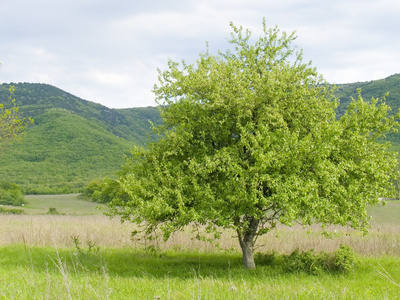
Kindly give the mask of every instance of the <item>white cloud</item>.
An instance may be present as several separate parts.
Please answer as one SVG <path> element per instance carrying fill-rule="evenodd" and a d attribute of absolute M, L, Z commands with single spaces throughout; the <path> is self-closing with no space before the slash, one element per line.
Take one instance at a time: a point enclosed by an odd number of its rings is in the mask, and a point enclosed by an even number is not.
<path fill-rule="evenodd" d="M 226 39 L 230 33 L 229 21 L 252 29 L 255 35 L 261 33 L 261 23 L 264 16 L 269 26 L 278 25 L 280 29 L 290 32 L 296 29 L 298 37 L 296 44 L 304 50 L 305 60 L 311 60 L 328 81 L 340 83 L 372 80 L 400 72 L 400 32 L 400 0 L 342 0 L 332 1 L 310 0 L 286 0 L 274 1 L 252 0 L 198 0 L 194 1 L 174 0 L 170 1 L 90 0 L 81 1 L 75 0 L 1 0 L 0 5 L 0 35 L 2 39 L 0 46 L 0 82 L 18 81 L 41 82 L 52 84 L 85 99 L 103 104 L 109 107 L 126 107 L 155 105 L 152 89 L 157 80 L 157 68 L 166 68 L 167 59 L 194 61 L 200 52 L 205 51 L 205 41 L 209 42 L 211 52 L 228 48 Z"/>

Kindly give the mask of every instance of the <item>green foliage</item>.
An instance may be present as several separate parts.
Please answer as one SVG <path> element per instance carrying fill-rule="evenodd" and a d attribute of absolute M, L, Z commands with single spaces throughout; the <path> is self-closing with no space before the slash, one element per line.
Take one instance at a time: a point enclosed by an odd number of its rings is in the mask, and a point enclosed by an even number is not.
<path fill-rule="evenodd" d="M 52 215 L 58 215 L 60 214 L 57 210 L 56 208 L 52 207 L 50 207 L 47 213 L 47 214 Z"/>
<path fill-rule="evenodd" d="M 79 254 L 86 255 L 91 253 L 96 254 L 100 251 L 100 246 L 97 245 L 95 241 L 89 240 L 86 243 L 86 248 L 82 248 L 81 243 L 79 236 L 73 236 L 71 237 L 75 246 L 75 247 Z"/>
<path fill-rule="evenodd" d="M 45 84 L 17 83 L 14 85 L 14 95 L 18 100 L 18 114 L 21 118 L 35 117 L 36 126 L 27 126 L 26 131 L 27 136 L 34 135 L 29 142 L 22 145 L 16 145 L 8 149 L 7 155 L 1 153 L 0 160 L 2 165 L 1 176 L 24 186 L 29 194 L 54 194 L 80 192 L 91 179 L 101 176 L 111 176 L 120 166 L 123 162 L 123 155 L 128 154 L 133 145 L 145 145 L 150 129 L 149 120 L 156 125 L 162 123 L 159 110 L 154 107 L 123 109 L 109 109 L 98 104 L 83 100 L 59 89 Z M 89 168 L 77 168 L 76 172 L 65 166 L 68 162 L 56 160 L 63 156 L 61 152 L 69 148 L 69 139 L 62 139 L 56 144 L 57 148 L 53 149 L 55 144 L 48 139 L 42 143 L 36 143 L 46 136 L 49 128 L 44 125 L 54 121 L 52 114 L 57 112 L 79 116 L 106 130 L 107 135 L 113 134 L 133 142 L 114 152 L 120 159 L 110 160 L 108 156 L 109 152 L 105 153 L 105 159 L 101 163 L 93 165 Z M 385 79 L 371 82 L 353 84 L 339 85 L 335 94 L 340 98 L 341 104 L 337 109 L 339 116 L 343 115 L 351 97 L 357 97 L 357 88 L 362 87 L 364 96 L 369 98 L 375 95 L 383 95 L 390 90 L 386 101 L 394 110 L 400 106 L 400 75 L 394 75 Z M 10 86 L 3 83 L 0 87 L 0 103 L 4 103 L 3 109 L 13 110 L 13 106 L 10 96 Z M 386 138 L 394 144 L 392 149 L 398 152 L 399 133 L 389 133 Z M 96 151 L 100 148 L 107 149 L 107 144 L 94 142 L 85 146 L 88 153 L 92 152 L 91 147 Z M 60 152 L 52 162 L 44 163 L 50 150 Z M 54 126 L 59 127 L 58 131 L 62 137 L 62 132 L 64 124 L 57 122 Z M 74 117 L 61 119 L 66 123 L 75 122 Z M 74 130 L 70 125 L 65 124 L 66 131 Z M 79 123 L 80 128 L 85 129 L 86 124 Z M 54 165 L 58 165 L 58 171 L 54 172 Z M 70 150 L 67 156 L 75 156 Z M 78 150 L 76 157 L 82 157 Z M 66 136 L 73 137 L 69 132 Z M 25 173 L 24 169 L 30 171 Z M 398 181 L 394 183 L 399 186 Z M 86 160 L 85 156 L 81 159 Z M 84 161 L 83 166 L 87 165 Z"/>
<path fill-rule="evenodd" d="M 270 265 L 274 264 L 277 260 L 277 257 L 280 255 L 274 251 L 270 253 L 263 253 L 259 252 L 255 253 L 255 260 L 258 264 L 263 265 Z"/>
<path fill-rule="evenodd" d="M 53 122 L 53 116 L 46 120 L 49 114 L 58 112 L 80 116 L 106 130 L 110 134 L 132 141 L 136 145 L 145 145 L 150 129 L 149 120 L 156 125 L 162 123 L 159 111 L 156 107 L 151 107 L 124 109 L 109 109 L 98 104 L 83 100 L 57 88 L 44 84 L 18 83 L 12 84 L 14 93 L 10 95 L 10 84 L 0 84 L 0 103 L 4 103 L 3 110 L 19 110 L 16 115 L 20 115 L 22 121 L 23 117 L 28 118 L 24 122 L 29 124 L 29 116 L 35 117 L 36 126 L 29 125 L 25 130 L 28 136 L 35 134 L 30 140 L 39 141 L 48 133 L 44 123 Z M 47 164 L 36 162 L 43 162 L 49 153 L 46 149 L 54 150 L 51 141 L 47 140 L 43 143 L 24 143 L 22 148 L 19 144 L 9 148 L 6 157 L 2 159 L 4 152 L 0 157 L 2 168 L 1 176 L 24 186 L 29 194 L 54 194 L 78 192 L 92 179 L 101 176 L 111 176 L 123 162 L 123 153 L 128 153 L 133 144 L 128 145 L 121 151 L 120 160 L 115 160 L 115 165 L 112 167 L 108 165 L 107 151 L 106 155 L 106 161 L 91 167 L 89 172 L 86 168 L 77 168 L 76 173 L 65 166 L 66 161 L 57 161 L 57 157 L 63 157 L 61 153 L 57 156 L 55 161 Z M 352 97 L 357 97 L 357 88 L 362 87 L 364 97 L 369 98 L 376 95 L 383 95 L 389 91 L 389 95 L 386 99 L 387 104 L 393 108 L 392 113 L 400 106 L 400 75 L 396 74 L 382 80 L 360 83 L 338 85 L 338 90 L 334 92 L 340 99 L 337 116 L 343 115 Z M 385 137 L 393 143 L 392 149 L 398 152 L 400 140 L 399 133 L 390 133 Z M 107 148 L 106 144 L 102 143 L 98 145 L 94 142 L 89 145 L 85 145 L 90 153 L 92 146 L 96 152 L 98 148 Z M 65 145 L 58 143 L 56 151 L 61 152 L 69 147 L 68 139 L 65 139 Z M 18 101 L 18 107 L 15 106 L 11 99 L 15 97 Z M 64 119 L 65 123 L 74 122 L 74 118 Z M 54 125 L 62 130 L 63 124 L 59 122 Z M 58 172 L 54 172 L 54 164 L 59 167 Z M 67 130 L 72 129 L 70 125 L 65 125 Z M 86 124 L 80 124 L 81 128 L 85 128 Z M 80 157 L 79 150 L 76 157 Z M 23 170 L 30 170 L 25 174 Z M 118 151 L 114 151 L 118 157 Z M 394 183 L 399 186 L 398 181 Z M 73 136 L 69 132 L 68 136 Z"/>
<path fill-rule="evenodd" d="M 354 272 L 356 267 L 360 265 L 361 259 L 349 245 L 340 245 L 339 249 L 332 253 L 324 252 L 316 252 L 312 250 L 300 252 L 298 248 L 288 255 L 279 254 L 275 252 L 265 254 L 257 252 L 255 256 L 255 259 L 259 265 L 282 265 L 284 271 L 292 273 L 305 273 L 315 275 L 320 275 L 326 272 L 332 273 L 333 272 L 338 272 L 345 273 Z"/>
<path fill-rule="evenodd" d="M 25 214 L 25 211 L 22 209 L 18 209 L 14 208 L 8 209 L 9 208 L 0 207 L 0 214 L 9 214 L 18 215 Z"/>
<path fill-rule="evenodd" d="M 78 192 L 92 179 L 101 176 L 107 176 L 113 174 L 123 164 L 125 155 L 129 155 L 129 150 L 133 147 L 133 143 L 110 134 L 105 129 L 93 122 L 70 112 L 53 110 L 44 113 L 36 118 L 36 125 L 30 128 L 20 144 L 11 147 L 0 155 L 0 163 L 2 167 L 0 171 L 0 177 L 7 178 L 23 186 L 28 194 L 54 194 Z"/>
<path fill-rule="evenodd" d="M 6 178 L 23 186 L 28 194 L 55 194 L 80 192 L 89 181 L 95 178 L 106 176 L 112 176 L 124 162 L 124 156 L 129 154 L 131 149 L 134 145 L 143 146 L 152 137 L 150 121 L 156 124 L 160 123 L 160 116 L 157 108 L 153 107 L 125 109 L 124 110 L 110 109 L 98 104 L 83 100 L 54 87 L 43 84 L 15 83 L 15 94 L 19 101 L 19 113 L 23 116 L 34 116 L 36 125 L 27 127 L 26 135 L 21 144 L 9 146 L 6 151 L 0 154 L 0 178 Z M 0 102 L 7 99 L 9 92 L 6 84 L 1 84 L 0 89 Z"/>
<path fill-rule="evenodd" d="M 11 105 L 9 107 L 5 107 L 0 101 L 0 147 L 9 142 L 19 140 L 26 129 L 27 123 L 26 119 L 20 116 L 19 108 L 16 104 L 15 99 L 12 99 L 15 90 L 14 86 L 10 86 L 8 90 L 9 94 L 8 101 Z M 33 120 L 29 118 L 29 122 L 33 123 Z"/>
<path fill-rule="evenodd" d="M 101 190 L 101 186 L 102 182 L 100 179 L 95 179 L 91 181 L 86 185 L 85 185 L 83 189 L 83 193 L 82 193 L 85 198 L 91 198 L 94 200 L 93 195 L 96 199 L 96 194 Z"/>
<path fill-rule="evenodd" d="M 104 178 L 103 180 L 95 179 L 90 182 L 84 187 L 83 192 L 83 196 L 90 199 L 95 202 L 102 203 L 108 203 L 115 199 L 115 201 L 120 201 L 124 202 L 128 200 L 128 195 L 121 187 L 118 181 L 108 178 Z"/>
<path fill-rule="evenodd" d="M 345 245 L 341 245 L 338 250 L 331 254 L 323 252 L 316 253 L 312 250 L 301 252 L 297 249 L 290 254 L 291 255 L 284 256 L 284 267 L 287 272 L 303 272 L 315 275 L 319 275 L 323 272 L 330 272 L 339 271 L 344 273 L 353 272 L 355 268 L 359 263 L 360 260 L 358 256 L 350 246 Z"/>
<path fill-rule="evenodd" d="M 28 204 L 24 206 L 24 210 L 27 214 L 32 215 L 43 215 L 49 213 L 49 208 L 56 208 L 56 211 L 61 215 L 88 216 L 99 215 L 103 215 L 104 213 L 103 209 L 105 205 L 103 205 L 82 199 L 81 194 L 60 194 L 58 195 L 29 195 L 25 196 Z"/>
<path fill-rule="evenodd" d="M 284 263 L 286 272 L 303 272 L 315 275 L 321 274 L 324 270 L 329 270 L 329 266 L 332 264 L 331 259 L 327 253 L 315 253 L 313 250 L 301 252 L 297 249 L 289 255 L 284 257 Z"/>
<path fill-rule="evenodd" d="M 0 185 L 0 204 L 5 205 L 21 206 L 21 205 L 25 203 L 24 195 L 24 191 L 19 185 L 8 182 L 1 182 Z"/>
<path fill-rule="evenodd" d="M 364 97 L 368 99 L 378 96 L 382 96 L 388 93 L 390 94 L 386 98 L 387 103 L 392 109 L 392 113 L 396 113 L 400 107 L 400 74 L 396 74 L 380 80 L 371 81 L 367 82 L 362 82 L 343 84 L 337 85 L 337 90 L 335 93 L 340 100 L 340 104 L 337 110 L 337 115 L 342 116 L 345 112 L 347 108 L 351 101 L 351 97 L 356 98 L 358 94 L 358 89 L 362 89 Z"/>
<path fill-rule="evenodd" d="M 339 270 L 345 273 L 346 273 L 354 271 L 355 267 L 360 264 L 360 259 L 358 255 L 354 252 L 353 248 L 347 245 L 341 245 L 339 249 L 334 253 L 334 266 Z"/>
<path fill-rule="evenodd" d="M 380 144 L 377 140 L 399 125 L 394 116 L 388 116 L 389 108 L 384 99 L 373 99 L 368 103 L 358 94 L 341 118 L 336 118 L 335 110 L 338 104 L 332 88 L 326 84 L 311 63 L 303 63 L 301 52 L 296 53 L 291 45 L 295 38 L 294 34 L 281 33 L 278 28 L 268 29 L 264 21 L 262 36 L 253 43 L 250 32 L 232 25 L 231 50 L 213 55 L 206 50 L 193 65 L 170 61 L 168 70 L 159 72 L 160 83 L 154 87 L 164 123 L 156 129 L 161 136 L 159 140 L 150 144 L 147 150 L 136 149 L 128 160 L 119 181 L 129 197 L 128 201 L 117 199 L 110 204 L 112 214 L 144 226 L 143 233 L 149 236 L 159 229 L 167 240 L 171 233 L 189 224 L 207 225 L 207 232 L 218 232 L 222 229 L 231 229 L 237 232 L 245 266 L 254 269 L 253 248 L 257 236 L 268 233 L 278 222 L 290 226 L 296 222 L 306 225 L 318 222 L 325 226 L 329 224 L 346 225 L 366 231 L 368 227 L 366 205 L 378 204 L 378 198 L 389 195 L 395 173 L 396 154 L 387 151 L 389 144 Z"/>
<path fill-rule="evenodd" d="M 114 135 L 130 141 L 137 145 L 144 146 L 148 140 L 147 134 L 151 134 L 149 121 L 160 125 L 161 119 L 157 108 L 153 107 L 149 107 L 126 109 L 110 109 L 99 104 L 84 100 L 77 97 L 62 90 L 47 84 L 27 83 L 15 83 L 15 95 L 19 103 L 21 113 L 26 116 L 31 116 L 35 118 L 39 117 L 49 110 L 69 112 L 79 116 L 96 124 Z M 0 103 L 8 97 L 7 85 L 3 83 L 0 87 Z"/>
<path fill-rule="evenodd" d="M 384 79 L 366 82 L 361 82 L 346 84 L 341 84 L 337 86 L 338 88 L 335 93 L 341 102 L 337 110 L 337 115 L 342 116 L 345 112 L 351 101 L 351 98 L 357 98 L 358 93 L 358 89 L 362 89 L 364 98 L 369 99 L 378 96 L 382 96 L 386 95 L 385 100 L 392 110 L 388 114 L 396 114 L 400 107 L 400 74 L 395 74 Z M 400 143 L 400 132 L 393 132 L 384 137 L 398 148 Z M 398 152 L 398 149 L 394 149 Z"/>

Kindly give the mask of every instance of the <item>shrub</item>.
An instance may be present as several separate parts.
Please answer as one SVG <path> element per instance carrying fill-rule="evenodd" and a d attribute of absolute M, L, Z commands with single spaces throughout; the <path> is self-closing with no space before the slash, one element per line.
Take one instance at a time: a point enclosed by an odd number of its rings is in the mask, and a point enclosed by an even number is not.
<path fill-rule="evenodd" d="M 7 182 L 4 182 L 0 183 L 0 204 L 5 205 L 20 206 L 25 203 L 24 196 L 24 191 L 21 187 L 16 184 L 11 183 Z"/>
<path fill-rule="evenodd" d="M 349 272 L 354 271 L 355 268 L 360 262 L 359 256 L 354 252 L 353 248 L 347 245 L 341 245 L 340 247 L 334 254 L 335 263 L 334 263 L 336 268 L 345 273 Z"/>
<path fill-rule="evenodd" d="M 61 214 L 57 211 L 57 209 L 52 207 L 51 208 L 50 207 L 47 213 L 47 214 L 52 215 L 57 215 Z"/>
<path fill-rule="evenodd" d="M 301 252 L 297 249 L 289 255 L 284 256 L 284 269 L 288 272 L 304 272 L 310 274 L 317 275 L 325 271 L 333 272 L 336 271 L 340 271 L 346 273 L 354 270 L 359 261 L 358 256 L 350 246 L 345 245 L 341 245 L 339 249 L 333 253 L 319 252 L 317 253 L 312 250 Z"/>
<path fill-rule="evenodd" d="M 316 253 L 312 250 L 307 251 L 300 253 L 298 248 L 294 252 L 289 255 L 284 257 L 284 266 L 286 271 L 291 272 L 303 272 L 316 275 L 321 273 L 324 271 L 329 270 L 330 261 L 331 259 L 328 254 L 324 252 Z"/>
<path fill-rule="evenodd" d="M 276 252 L 267 253 L 265 254 L 259 252 L 255 254 L 255 262 L 256 260 L 257 264 L 264 265 L 269 265 L 273 264 L 276 260 L 277 256 Z"/>
<path fill-rule="evenodd" d="M 95 202 L 102 203 L 108 203 L 115 199 L 127 200 L 128 196 L 122 189 L 117 181 L 109 178 L 105 178 L 102 180 L 96 179 L 92 180 L 89 184 L 84 187 L 83 192 L 83 196 L 90 199 Z"/>
<path fill-rule="evenodd" d="M 93 194 L 96 192 L 101 190 L 101 186 L 102 182 L 100 179 L 95 179 L 91 181 L 83 188 L 83 196 L 88 198 L 92 198 Z"/>

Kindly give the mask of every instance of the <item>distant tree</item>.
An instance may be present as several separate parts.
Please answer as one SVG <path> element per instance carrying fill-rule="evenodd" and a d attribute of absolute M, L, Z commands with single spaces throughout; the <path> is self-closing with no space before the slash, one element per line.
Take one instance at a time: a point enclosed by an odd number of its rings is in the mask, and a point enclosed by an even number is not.
<path fill-rule="evenodd" d="M 0 204 L 5 205 L 21 206 L 21 205 L 25 203 L 25 201 L 24 197 L 25 193 L 23 189 L 18 185 L 10 182 L 0 182 Z"/>
<path fill-rule="evenodd" d="M 161 137 L 144 150 L 135 149 L 118 181 L 129 199 L 115 199 L 110 203 L 111 213 L 142 226 L 145 236 L 161 231 L 166 240 L 174 232 L 188 225 L 203 226 L 217 237 L 223 230 L 232 229 L 236 232 L 243 255 L 243 263 L 246 268 L 254 268 L 253 248 L 258 237 L 273 230 L 277 222 L 291 227 L 296 222 L 307 226 L 317 222 L 324 227 L 330 224 L 347 225 L 367 232 L 368 222 L 366 207 L 378 203 L 378 198 L 390 194 L 397 161 L 395 153 L 387 152 L 389 145 L 378 143 L 377 139 L 399 125 L 395 116 L 388 117 L 389 108 L 384 99 L 365 102 L 359 93 L 339 120 L 334 113 L 338 103 L 331 89 L 310 63 L 303 63 L 302 51 L 296 52 L 292 45 L 296 34 L 281 33 L 277 27 L 269 29 L 263 21 L 263 36 L 253 42 L 251 32 L 231 25 L 233 31 L 230 41 L 233 49 L 213 55 L 207 51 L 201 55 L 194 65 L 169 61 L 169 68 L 159 74 L 159 84 L 154 87 L 164 124 L 156 129 Z"/>
<path fill-rule="evenodd" d="M 21 117 L 18 106 L 16 105 L 16 101 L 12 97 L 14 93 L 14 86 L 10 86 L 9 90 L 10 94 L 9 99 L 11 103 L 11 107 L 7 108 L 2 104 L 0 104 L 0 149 L 5 144 L 14 141 L 19 140 L 24 132 L 26 128 L 27 124 L 26 119 Z M 33 122 L 33 119 L 29 119 L 30 122 Z"/>
<path fill-rule="evenodd" d="M 106 177 L 101 180 L 99 179 L 95 179 L 88 183 L 83 189 L 83 196 L 90 199 L 95 202 L 104 203 L 108 203 L 115 199 L 120 198 L 120 201 L 128 201 L 128 196 L 120 186 L 119 182 L 110 178 Z"/>

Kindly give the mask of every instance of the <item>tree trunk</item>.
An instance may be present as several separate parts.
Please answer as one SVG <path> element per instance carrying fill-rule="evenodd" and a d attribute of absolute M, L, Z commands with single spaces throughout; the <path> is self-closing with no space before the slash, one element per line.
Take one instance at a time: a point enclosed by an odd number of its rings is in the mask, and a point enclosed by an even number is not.
<path fill-rule="evenodd" d="M 238 236 L 240 245 L 242 250 L 243 258 L 243 264 L 245 268 L 250 269 L 254 269 L 255 267 L 254 256 L 253 254 L 254 240 L 256 236 L 258 228 L 259 222 L 259 220 L 257 220 L 252 217 L 249 223 L 248 228 L 242 231 L 238 229 Z"/>
<path fill-rule="evenodd" d="M 255 265 L 253 251 L 253 241 L 248 241 L 241 245 L 243 256 L 243 266 L 247 269 L 255 269 Z"/>

